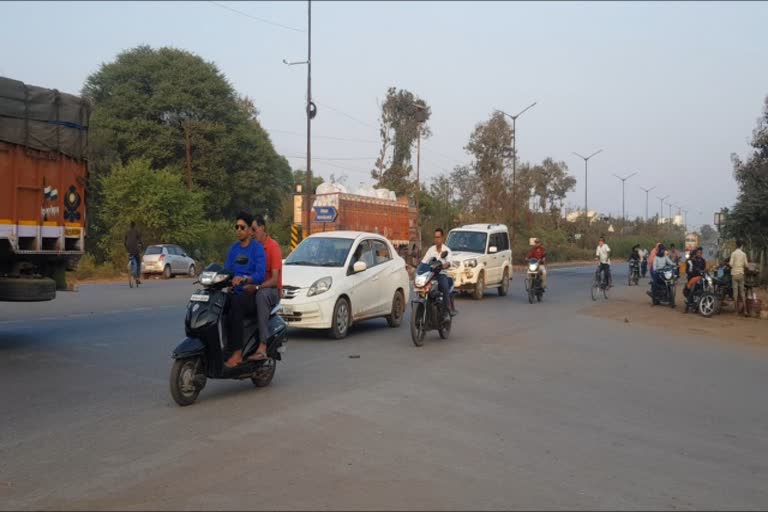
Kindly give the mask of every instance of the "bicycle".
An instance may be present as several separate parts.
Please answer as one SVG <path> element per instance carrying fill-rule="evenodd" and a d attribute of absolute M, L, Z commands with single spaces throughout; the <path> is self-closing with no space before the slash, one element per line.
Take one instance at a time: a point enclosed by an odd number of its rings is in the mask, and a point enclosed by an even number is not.
<path fill-rule="evenodd" d="M 601 291 L 605 299 L 608 299 L 608 293 L 609 285 L 607 276 L 607 272 L 602 272 L 599 263 L 594 276 L 591 288 L 591 296 L 593 301 L 596 301 L 598 296 Z"/>
<path fill-rule="evenodd" d="M 136 262 L 137 258 L 132 257 L 134 256 L 129 256 L 129 287 L 134 289 L 134 285 L 137 289 L 140 285 L 140 281 L 137 276 L 138 274 L 137 264 Z"/>

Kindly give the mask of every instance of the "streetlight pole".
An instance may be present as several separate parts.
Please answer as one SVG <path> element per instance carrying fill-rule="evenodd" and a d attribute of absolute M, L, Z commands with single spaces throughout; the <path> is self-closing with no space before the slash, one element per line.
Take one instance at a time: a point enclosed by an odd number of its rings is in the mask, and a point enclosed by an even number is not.
<path fill-rule="evenodd" d="M 639 172 L 635 172 L 625 177 L 618 176 L 614 173 L 613 175 L 617 178 L 622 181 L 622 220 L 625 224 L 626 221 L 625 216 L 625 182 Z"/>
<path fill-rule="evenodd" d="M 644 191 L 646 195 L 645 210 L 645 216 L 646 224 L 648 221 L 648 193 L 656 188 L 656 186 L 647 189 L 643 187 L 639 187 L 640 189 Z"/>
<path fill-rule="evenodd" d="M 658 223 L 661 223 L 661 220 L 663 216 L 663 201 L 670 197 L 668 194 L 667 196 L 661 197 L 657 196 L 657 197 L 660 201 L 659 221 Z"/>
<path fill-rule="evenodd" d="M 517 216 L 516 215 L 517 208 L 516 195 L 516 165 L 517 160 L 516 145 L 516 120 L 525 112 L 537 104 L 537 102 L 536 101 L 515 115 L 511 115 L 503 111 L 496 109 L 496 111 L 512 119 L 512 154 L 513 180 L 512 189 L 513 199 L 512 197 L 513 228 L 512 241 L 514 242 L 517 230 L 516 225 Z"/>
<path fill-rule="evenodd" d="M 585 235 L 588 228 L 589 223 L 588 214 L 588 163 L 589 159 L 590 159 L 603 151 L 603 148 L 585 157 L 578 153 L 572 153 L 575 155 L 583 159 L 585 164 L 585 201 L 584 205 L 585 221 Z"/>
<path fill-rule="evenodd" d="M 307 158 L 305 177 L 304 194 L 302 210 L 304 229 L 303 237 L 308 237 L 311 233 L 311 207 L 310 203 L 311 199 L 312 187 L 311 154 L 311 121 L 316 115 L 317 110 L 315 105 L 312 101 L 311 88 L 311 0 L 308 0 L 308 52 L 306 61 L 296 62 L 289 62 L 283 59 L 283 63 L 289 66 L 307 64 L 307 101 L 306 105 L 307 125 L 307 141 L 306 160 Z"/>

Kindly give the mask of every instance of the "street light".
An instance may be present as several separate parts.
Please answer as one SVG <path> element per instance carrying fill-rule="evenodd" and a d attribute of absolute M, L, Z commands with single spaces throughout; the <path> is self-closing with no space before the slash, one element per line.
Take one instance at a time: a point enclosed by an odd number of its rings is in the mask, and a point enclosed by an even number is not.
<path fill-rule="evenodd" d="M 613 175 L 622 181 L 622 219 L 625 223 L 625 193 L 624 195 L 625 187 L 625 182 L 639 172 L 635 172 L 627 176 L 621 177 L 614 173 Z"/>
<path fill-rule="evenodd" d="M 512 201 L 513 205 L 513 228 L 512 239 L 514 243 L 516 235 L 516 210 L 517 212 L 516 204 L 516 164 L 517 160 L 516 145 L 516 120 L 525 112 L 537 104 L 537 102 L 535 102 L 530 105 L 515 115 L 511 115 L 501 110 L 496 109 L 496 111 L 512 119 L 512 143 L 513 187 L 512 192 L 513 196 Z"/>
<path fill-rule="evenodd" d="M 603 148 L 586 157 L 574 152 L 573 154 L 583 159 L 585 164 L 585 204 L 584 208 L 585 214 L 585 222 L 586 224 L 585 231 L 588 227 L 588 222 L 589 224 L 588 215 L 588 197 L 587 193 L 588 181 L 588 163 L 589 159 L 590 159 L 603 151 Z"/>
<path fill-rule="evenodd" d="M 283 63 L 289 66 L 307 64 L 307 102 L 306 106 L 307 122 L 307 139 L 305 183 L 304 190 L 303 225 L 303 237 L 308 237 L 311 233 L 311 208 L 310 204 L 312 188 L 311 157 L 311 120 L 316 116 L 317 110 L 315 105 L 312 101 L 311 88 L 311 0 L 308 0 L 308 54 L 306 61 L 296 62 L 289 62 L 283 58 Z"/>
<path fill-rule="evenodd" d="M 659 221 L 658 223 L 660 224 L 663 217 L 663 201 L 670 197 L 668 194 L 667 196 L 661 197 L 657 196 L 657 197 L 660 201 Z"/>
<path fill-rule="evenodd" d="M 639 187 L 640 189 L 644 191 L 646 195 L 645 212 L 645 216 L 646 224 L 648 221 L 648 193 L 656 188 L 656 186 L 647 189 L 643 187 Z"/>

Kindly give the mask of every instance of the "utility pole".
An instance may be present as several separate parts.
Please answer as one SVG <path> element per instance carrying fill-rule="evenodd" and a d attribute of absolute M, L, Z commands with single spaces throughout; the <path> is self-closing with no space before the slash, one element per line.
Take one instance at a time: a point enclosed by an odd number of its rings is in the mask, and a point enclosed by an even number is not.
<path fill-rule="evenodd" d="M 661 219 L 663 218 L 663 201 L 670 197 L 668 194 L 667 196 L 661 197 L 657 196 L 657 197 L 660 201 L 659 221 L 658 223 L 661 223 Z"/>
<path fill-rule="evenodd" d="M 516 225 L 517 216 L 516 215 L 517 210 L 516 193 L 516 165 L 517 160 L 516 145 L 516 120 L 525 112 L 537 104 L 537 102 L 536 101 L 515 115 L 510 115 L 503 111 L 497 109 L 496 111 L 512 119 L 512 158 L 513 174 L 512 195 L 513 193 L 512 202 L 513 224 L 512 243 L 515 239 L 517 230 Z"/>
<path fill-rule="evenodd" d="M 423 105 L 414 102 L 413 105 L 416 109 L 415 117 L 417 121 L 417 155 L 416 178 L 416 190 L 414 195 L 417 215 L 416 219 L 417 237 L 418 250 L 422 252 L 422 241 L 420 207 L 420 146 L 422 127 L 427 118 L 427 108 Z"/>
<path fill-rule="evenodd" d="M 649 215 L 648 204 L 648 193 L 656 188 L 656 186 L 647 189 L 643 187 L 639 187 L 640 189 L 644 191 L 646 195 L 645 210 L 645 217 L 646 222 L 647 224 Z"/>
<path fill-rule="evenodd" d="M 312 182 L 311 159 L 311 120 L 316 116 L 317 110 L 315 105 L 312 101 L 311 86 L 311 0 L 308 0 L 308 47 L 307 60 L 299 62 L 289 62 L 283 58 L 283 63 L 289 66 L 307 64 L 307 100 L 306 104 L 307 126 L 307 132 L 306 167 L 303 203 L 302 207 L 303 225 L 303 237 L 308 237 L 311 233 L 311 206 Z"/>
<path fill-rule="evenodd" d="M 619 176 L 614 173 L 613 175 L 619 179 L 622 183 L 622 220 L 624 224 L 626 222 L 625 217 L 625 182 L 639 172 L 635 172 L 625 177 Z"/>
<path fill-rule="evenodd" d="M 585 164 L 585 197 L 584 206 L 585 226 L 585 230 L 584 239 L 586 236 L 586 232 L 588 229 L 589 224 L 588 211 L 588 163 L 589 159 L 590 159 L 603 151 L 603 148 L 586 157 L 574 152 L 573 154 L 583 159 Z"/>

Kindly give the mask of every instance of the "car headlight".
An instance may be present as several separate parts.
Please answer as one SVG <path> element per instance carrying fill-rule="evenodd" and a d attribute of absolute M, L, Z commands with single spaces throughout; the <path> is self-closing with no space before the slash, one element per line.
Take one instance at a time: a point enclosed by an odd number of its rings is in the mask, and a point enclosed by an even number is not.
<path fill-rule="evenodd" d="M 424 287 L 427 283 L 427 282 L 429 275 L 427 274 L 416 275 L 414 282 L 414 285 L 419 288 L 420 288 Z"/>
<path fill-rule="evenodd" d="M 327 292 L 330 288 L 332 284 L 332 279 L 329 275 L 329 277 L 324 277 L 315 281 L 309 289 L 307 295 L 309 297 L 321 294 Z"/>
<path fill-rule="evenodd" d="M 465 266 L 472 268 L 476 267 L 478 263 L 477 260 L 478 259 L 469 259 L 464 261 Z"/>

